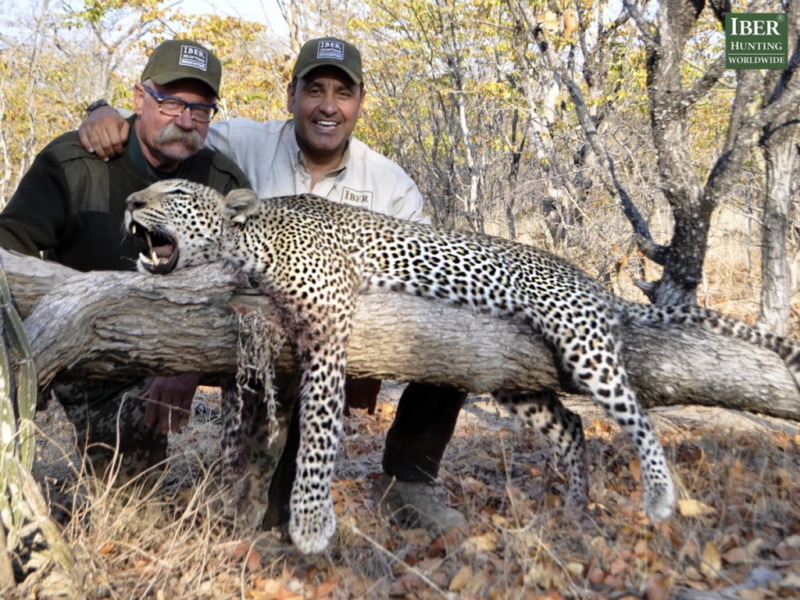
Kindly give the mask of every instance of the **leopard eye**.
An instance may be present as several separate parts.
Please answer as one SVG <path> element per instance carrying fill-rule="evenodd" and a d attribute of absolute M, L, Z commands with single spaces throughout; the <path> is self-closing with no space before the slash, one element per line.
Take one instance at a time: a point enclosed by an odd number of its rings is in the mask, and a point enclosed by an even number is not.
<path fill-rule="evenodd" d="M 176 187 L 170 189 L 166 191 L 166 195 L 175 197 L 178 196 L 188 196 L 192 194 L 192 189 L 185 187 Z"/>

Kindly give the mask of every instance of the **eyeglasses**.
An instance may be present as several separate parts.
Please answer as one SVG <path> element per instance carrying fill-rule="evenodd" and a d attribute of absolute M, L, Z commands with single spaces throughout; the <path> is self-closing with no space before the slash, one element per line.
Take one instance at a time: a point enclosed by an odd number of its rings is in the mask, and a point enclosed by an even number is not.
<path fill-rule="evenodd" d="M 214 117 L 218 110 L 217 104 L 195 103 L 190 103 L 173 96 L 158 93 L 149 87 L 142 84 L 143 89 L 152 96 L 158 104 L 160 112 L 166 116 L 175 117 L 182 115 L 184 111 L 189 110 L 191 119 L 200 123 L 209 123 Z"/>

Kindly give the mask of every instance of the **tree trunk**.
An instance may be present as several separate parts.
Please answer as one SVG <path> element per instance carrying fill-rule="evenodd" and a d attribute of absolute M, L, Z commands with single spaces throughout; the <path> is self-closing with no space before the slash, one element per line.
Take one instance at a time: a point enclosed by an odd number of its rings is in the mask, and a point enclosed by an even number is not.
<path fill-rule="evenodd" d="M 781 335 L 785 334 L 789 316 L 791 296 L 791 286 L 789 268 L 786 253 L 786 244 L 791 198 L 791 175 L 794 169 L 796 151 L 793 136 L 780 136 L 784 139 L 770 139 L 764 145 L 766 189 L 762 231 L 762 285 L 759 321 Z M 786 126 L 794 131 L 795 126 Z"/>
<path fill-rule="evenodd" d="M 759 321 L 779 333 L 784 335 L 788 321 L 791 299 L 791 281 L 786 253 L 786 242 L 791 202 L 792 180 L 796 158 L 796 145 L 798 130 L 797 114 L 788 114 L 784 120 L 768 124 L 764 129 L 761 141 L 765 160 L 765 199 L 762 232 L 762 288 Z M 783 94 L 787 81 L 785 73 L 772 71 L 766 75 L 764 93 L 767 105 Z M 789 33 L 789 51 L 791 56 L 798 46 L 797 39 L 800 28 L 800 8 L 793 2 L 788 9 Z"/>
<path fill-rule="evenodd" d="M 691 104 L 687 99 L 682 80 L 683 50 L 699 12 L 690 0 L 667 0 L 661 4 L 657 18 L 658 28 L 658 43 L 648 49 L 647 75 L 651 114 L 651 128 L 658 159 L 658 167 L 662 190 L 671 207 L 675 223 L 673 236 L 666 253 L 662 278 L 654 283 L 648 295 L 655 304 L 695 303 L 697 286 L 701 280 L 711 216 L 714 206 L 712 200 L 703 193 L 701 182 L 693 166 L 689 145 L 688 114 Z"/>
<path fill-rule="evenodd" d="M 143 375 L 201 371 L 210 375 L 235 371 L 237 336 L 237 311 L 258 309 L 277 322 L 276 312 L 266 298 L 235 292 L 237 277 L 231 269 L 215 264 L 162 277 L 116 272 L 75 273 L 63 267 L 0 250 L 0 256 L 29 336 L 42 387 L 59 380 L 88 377 L 128 379 Z M 450 306 L 402 294 L 385 292 L 359 296 L 355 326 L 349 349 L 348 373 L 359 376 L 453 384 L 478 393 L 502 388 L 561 389 L 550 349 L 525 324 L 474 313 L 467 308 Z M 653 328 L 624 324 L 621 333 L 625 365 L 643 406 L 694 404 L 725 407 L 800 420 L 800 394 L 784 363 L 771 352 L 699 329 Z M 293 369 L 293 361 L 287 345 L 277 365 L 278 371 Z"/>

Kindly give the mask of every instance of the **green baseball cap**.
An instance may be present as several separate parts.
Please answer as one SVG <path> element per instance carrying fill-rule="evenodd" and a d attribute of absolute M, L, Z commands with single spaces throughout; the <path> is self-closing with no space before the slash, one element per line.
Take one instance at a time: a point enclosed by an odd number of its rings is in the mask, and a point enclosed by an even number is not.
<path fill-rule="evenodd" d="M 152 53 L 142 73 L 141 81 L 151 80 L 159 85 L 166 84 L 182 79 L 196 79 L 208 85 L 218 98 L 221 79 L 221 64 L 218 58 L 209 50 L 200 44 L 190 40 L 168 40 L 156 47 Z"/>
<path fill-rule="evenodd" d="M 314 69 L 323 66 L 334 66 L 345 72 L 355 84 L 359 84 L 363 82 L 362 63 L 360 51 L 353 45 L 341 39 L 330 37 L 313 39 L 305 43 L 299 53 L 292 74 L 293 78 L 301 79 Z"/>

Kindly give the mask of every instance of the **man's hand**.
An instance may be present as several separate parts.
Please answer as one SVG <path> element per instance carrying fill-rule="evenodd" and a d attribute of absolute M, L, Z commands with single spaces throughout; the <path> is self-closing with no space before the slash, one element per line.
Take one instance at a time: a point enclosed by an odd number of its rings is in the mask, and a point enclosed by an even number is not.
<path fill-rule="evenodd" d="M 181 430 L 188 422 L 191 412 L 191 404 L 201 377 L 200 373 L 192 373 L 175 376 L 155 378 L 148 389 L 143 395 L 147 400 L 147 404 L 144 425 L 149 428 L 157 424 L 160 433 L 166 434 L 170 431 L 176 432 Z"/>
<path fill-rule="evenodd" d="M 116 110 L 109 106 L 103 106 L 92 111 L 81 124 L 78 131 L 80 142 L 87 151 L 95 154 L 104 161 L 122 153 L 129 134 L 129 124 Z"/>

